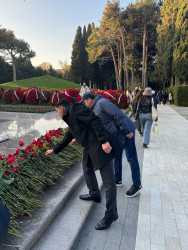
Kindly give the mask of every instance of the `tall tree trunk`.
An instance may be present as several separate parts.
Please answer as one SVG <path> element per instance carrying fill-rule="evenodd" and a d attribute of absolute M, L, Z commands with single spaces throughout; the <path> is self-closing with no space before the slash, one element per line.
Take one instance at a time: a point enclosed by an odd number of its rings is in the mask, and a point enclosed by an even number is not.
<path fill-rule="evenodd" d="M 146 87 L 145 84 L 146 86 L 145 81 L 145 72 L 146 74 L 145 69 L 145 62 L 146 50 L 145 46 L 146 48 L 146 24 L 144 19 L 143 21 L 144 25 L 143 36 L 143 53 L 142 68 L 142 85 L 144 89 Z"/>
<path fill-rule="evenodd" d="M 89 87 L 91 90 L 91 80 L 89 80 Z"/>
<path fill-rule="evenodd" d="M 124 70 L 124 91 L 126 91 L 126 76 L 125 67 Z M 127 89 L 128 91 L 128 88 Z"/>
<path fill-rule="evenodd" d="M 13 74 L 13 81 L 16 81 L 16 67 L 14 57 L 12 55 L 12 60 Z"/>
<path fill-rule="evenodd" d="M 118 69 L 119 75 L 119 89 L 122 89 L 122 47 L 120 43 L 120 49 L 119 47 L 120 52 L 119 53 L 118 63 L 118 67 L 119 71 Z"/>
<path fill-rule="evenodd" d="M 113 60 L 115 72 L 116 80 L 116 86 L 118 90 L 119 88 L 119 76 L 117 64 L 115 58 L 114 53 L 110 45 L 110 50 Z"/>
<path fill-rule="evenodd" d="M 134 84 L 134 69 L 132 69 L 131 72 L 131 83 L 133 87 Z"/>
<path fill-rule="evenodd" d="M 172 87 L 174 84 L 174 80 L 173 73 L 171 73 L 170 86 Z"/>
<path fill-rule="evenodd" d="M 127 61 L 126 57 L 125 44 L 125 40 L 123 31 L 121 27 L 120 28 L 121 35 L 122 41 L 123 51 L 124 59 L 124 63 L 126 75 L 127 87 L 127 91 L 129 87 L 129 85 L 128 72 Z M 124 85 L 125 87 L 125 82 Z"/>
<path fill-rule="evenodd" d="M 148 85 L 147 72 L 148 58 L 148 46 L 147 41 L 146 39 L 145 53 L 145 87 L 149 86 Z"/>

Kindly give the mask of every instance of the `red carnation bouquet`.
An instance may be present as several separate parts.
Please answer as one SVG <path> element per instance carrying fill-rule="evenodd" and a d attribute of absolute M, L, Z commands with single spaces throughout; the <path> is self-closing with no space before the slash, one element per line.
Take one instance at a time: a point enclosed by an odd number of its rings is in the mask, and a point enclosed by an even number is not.
<path fill-rule="evenodd" d="M 116 91 L 112 90 L 108 90 L 104 92 L 103 95 L 105 98 L 110 100 L 110 101 L 116 105 L 117 105 L 119 95 L 118 95 Z"/>
<path fill-rule="evenodd" d="M 66 90 L 65 89 L 64 98 L 66 99 L 71 103 L 75 103 L 76 101 L 80 90 L 71 88 L 70 88 Z"/>
<path fill-rule="evenodd" d="M 26 93 L 25 100 L 27 104 L 33 105 L 38 103 L 39 99 L 39 90 L 36 88 L 30 88 Z"/>
<path fill-rule="evenodd" d="M 50 102 L 51 94 L 52 96 L 52 91 L 50 90 L 42 90 L 40 91 L 39 102 L 42 103 L 46 103 Z"/>
<path fill-rule="evenodd" d="M 24 92 L 19 88 L 15 90 L 12 92 L 12 101 L 14 104 L 18 104 L 22 102 L 24 99 Z"/>
<path fill-rule="evenodd" d="M 2 98 L 4 93 L 4 90 L 1 86 L 0 88 L 0 100 Z"/>
<path fill-rule="evenodd" d="M 76 99 L 76 103 L 79 103 L 81 101 L 82 97 L 80 95 L 79 93 Z"/>
<path fill-rule="evenodd" d="M 129 105 L 127 101 L 127 95 L 125 93 L 121 93 L 119 96 L 117 104 L 118 108 L 122 109 L 126 109 Z"/>
<path fill-rule="evenodd" d="M 4 92 L 3 101 L 4 103 L 8 104 L 12 102 L 12 97 L 11 99 L 13 90 L 11 89 L 9 89 Z"/>
<path fill-rule="evenodd" d="M 56 102 L 59 102 L 59 100 L 63 99 L 63 95 L 65 95 L 57 90 L 54 91 L 52 91 L 52 96 L 51 94 L 50 103 L 51 103 L 53 107 L 54 106 L 58 103 Z"/>

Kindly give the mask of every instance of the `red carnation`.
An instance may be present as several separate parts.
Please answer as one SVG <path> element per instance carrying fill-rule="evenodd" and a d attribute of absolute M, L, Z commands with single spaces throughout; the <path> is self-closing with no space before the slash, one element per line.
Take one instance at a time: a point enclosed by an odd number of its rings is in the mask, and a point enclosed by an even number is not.
<path fill-rule="evenodd" d="M 18 170 L 18 168 L 14 167 L 12 167 L 12 170 L 15 172 L 19 171 Z"/>
<path fill-rule="evenodd" d="M 19 144 L 21 146 L 25 145 L 24 144 L 23 141 L 20 141 Z"/>

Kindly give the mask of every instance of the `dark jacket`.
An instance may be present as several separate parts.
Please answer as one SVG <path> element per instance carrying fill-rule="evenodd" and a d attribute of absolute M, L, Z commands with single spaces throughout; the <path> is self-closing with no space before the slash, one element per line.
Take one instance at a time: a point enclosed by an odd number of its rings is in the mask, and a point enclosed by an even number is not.
<path fill-rule="evenodd" d="M 86 166 L 88 162 L 88 155 L 90 158 L 92 163 L 95 170 L 99 169 L 116 156 L 117 156 L 122 149 L 121 143 L 114 137 L 106 131 L 99 117 L 94 114 L 91 110 L 84 105 L 79 103 L 75 103 L 68 107 L 64 113 L 63 120 L 69 125 L 69 129 L 66 133 L 62 141 L 54 148 L 54 152 L 57 153 L 59 152 L 69 144 L 73 138 L 84 147 L 83 165 Z M 105 153 L 102 148 L 102 144 L 106 142 L 109 142 L 112 147 L 110 154 Z"/>
<path fill-rule="evenodd" d="M 139 116 L 139 113 L 145 113 L 143 114 L 151 113 L 152 111 L 152 98 L 153 98 L 155 108 L 157 108 L 157 103 L 156 99 L 152 97 L 150 96 L 145 96 L 145 98 L 143 97 L 140 99 L 137 106 L 136 114 L 135 116 L 137 120 Z"/>
<path fill-rule="evenodd" d="M 122 142 L 124 142 L 126 135 L 130 133 L 135 131 L 136 127 L 136 125 L 118 108 L 109 100 L 99 95 L 96 95 L 94 99 L 94 103 L 92 108 L 94 113 L 98 115 L 107 131 L 108 131 Z"/>
<path fill-rule="evenodd" d="M 8 209 L 0 202 L 0 245 L 2 244 L 5 239 L 8 231 L 10 218 L 10 213 Z"/>

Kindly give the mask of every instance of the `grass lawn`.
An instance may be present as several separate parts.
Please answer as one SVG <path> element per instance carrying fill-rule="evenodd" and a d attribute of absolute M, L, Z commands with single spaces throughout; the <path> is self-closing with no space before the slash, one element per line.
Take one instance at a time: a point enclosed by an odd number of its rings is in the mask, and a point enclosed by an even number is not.
<path fill-rule="evenodd" d="M 25 79 L 13 82 L 3 83 L 5 84 L 0 84 L 0 87 L 2 87 L 6 90 L 7 89 L 26 88 L 33 87 L 37 87 L 41 89 L 51 89 L 51 90 L 55 89 L 59 90 L 71 88 L 76 88 L 80 89 L 81 87 L 81 85 L 65 80 L 56 77 L 48 76 L 50 75 L 46 75 L 44 76 L 37 77 L 26 79 Z"/>

